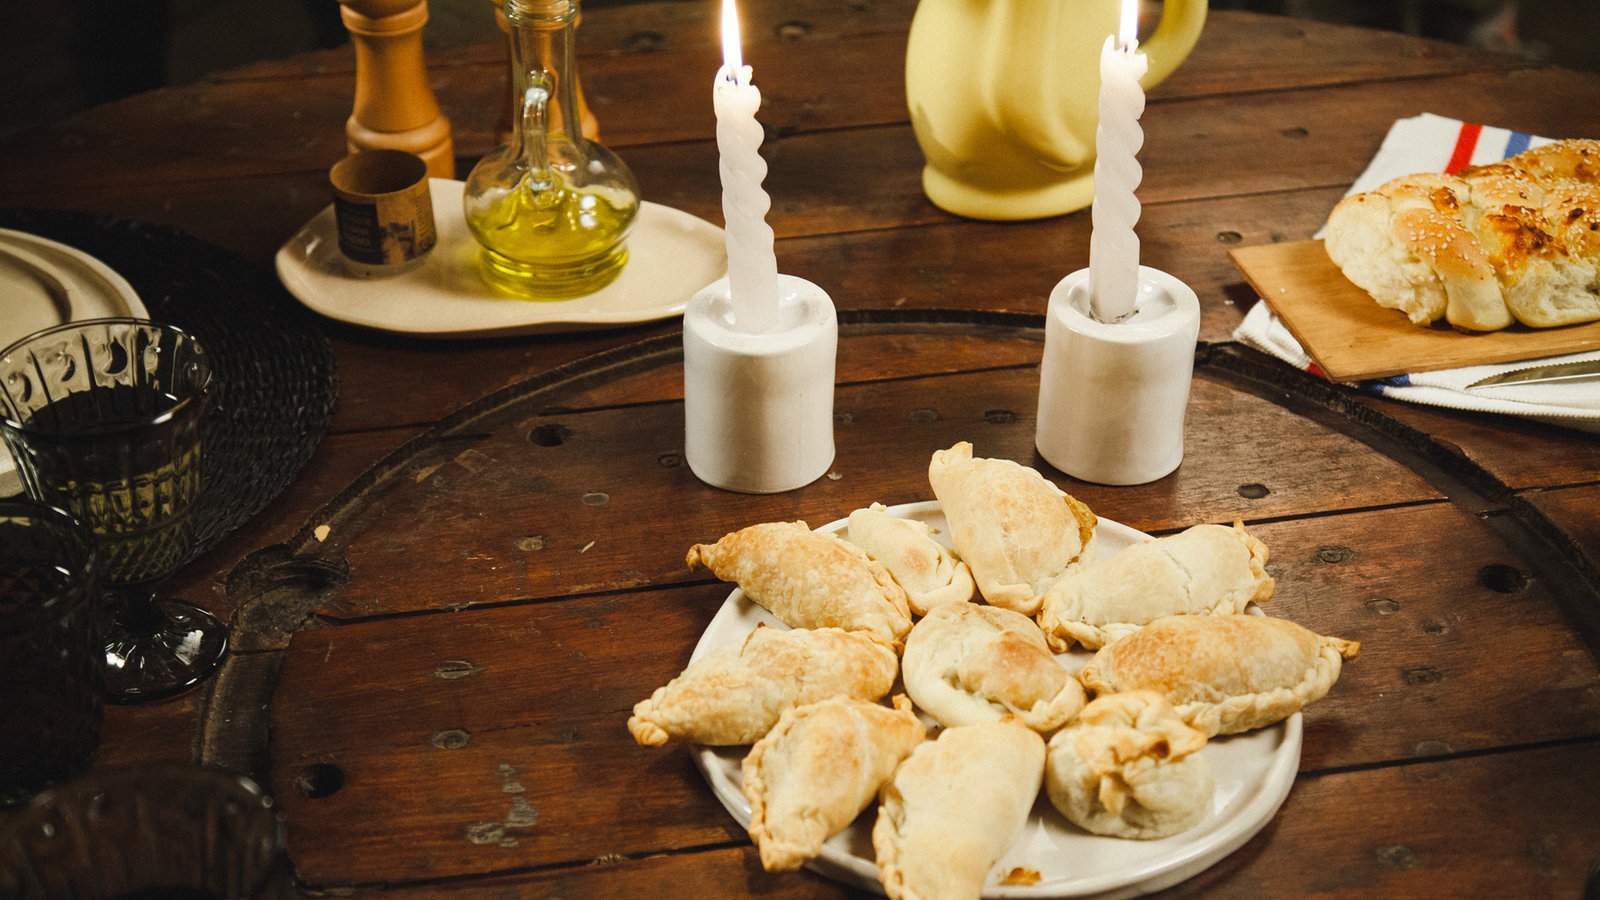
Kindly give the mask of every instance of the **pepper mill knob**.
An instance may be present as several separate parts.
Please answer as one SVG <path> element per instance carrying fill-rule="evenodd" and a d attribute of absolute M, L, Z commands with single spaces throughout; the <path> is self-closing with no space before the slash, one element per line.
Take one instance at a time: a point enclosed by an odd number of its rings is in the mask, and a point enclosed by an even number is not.
<path fill-rule="evenodd" d="M 430 177 L 455 178 L 455 164 L 450 122 L 442 113 L 429 84 L 421 32 L 429 17 L 426 0 L 341 0 L 341 17 L 351 35 L 356 55 L 356 87 L 352 114 L 345 125 L 349 149 L 396 149 L 414 153 L 425 160 Z"/>

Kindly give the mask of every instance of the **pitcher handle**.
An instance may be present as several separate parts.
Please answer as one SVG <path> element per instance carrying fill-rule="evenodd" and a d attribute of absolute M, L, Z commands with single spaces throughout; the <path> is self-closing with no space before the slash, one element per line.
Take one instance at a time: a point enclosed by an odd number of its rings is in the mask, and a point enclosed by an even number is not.
<path fill-rule="evenodd" d="M 1163 5 L 1161 20 L 1149 40 L 1140 46 L 1149 58 L 1149 69 L 1140 80 L 1141 86 L 1147 90 L 1161 82 L 1185 60 L 1200 36 L 1207 14 L 1208 0 L 1168 0 Z"/>

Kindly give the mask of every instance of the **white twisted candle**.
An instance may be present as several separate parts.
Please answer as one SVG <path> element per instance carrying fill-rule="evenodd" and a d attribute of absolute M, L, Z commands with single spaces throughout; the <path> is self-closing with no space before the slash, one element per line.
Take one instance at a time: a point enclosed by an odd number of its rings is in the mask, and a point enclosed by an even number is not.
<path fill-rule="evenodd" d="M 733 308 L 734 326 L 742 332 L 757 333 L 768 331 L 775 324 L 779 297 L 773 231 L 764 219 L 771 201 L 761 186 L 768 169 L 758 150 L 764 136 L 755 114 L 760 104 L 760 92 L 751 82 L 752 68 L 742 65 L 737 18 L 733 0 L 724 0 L 723 15 L 724 65 L 719 69 L 714 86 L 714 102 L 728 265 L 729 293 Z"/>
<path fill-rule="evenodd" d="M 1135 310 L 1139 277 L 1139 241 L 1134 228 L 1142 210 L 1135 191 L 1143 176 L 1136 156 L 1144 140 L 1139 122 L 1146 100 L 1139 79 L 1148 71 L 1148 58 L 1137 49 L 1137 39 L 1128 38 L 1119 48 L 1109 35 L 1102 49 L 1092 217 L 1089 288 L 1092 314 L 1100 322 L 1114 322 L 1129 317 Z"/>

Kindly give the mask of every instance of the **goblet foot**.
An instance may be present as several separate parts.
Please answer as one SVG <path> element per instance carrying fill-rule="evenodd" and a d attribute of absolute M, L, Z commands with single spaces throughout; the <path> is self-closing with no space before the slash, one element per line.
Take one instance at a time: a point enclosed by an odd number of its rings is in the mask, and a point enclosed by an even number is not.
<path fill-rule="evenodd" d="M 228 650 L 228 627 L 204 609 L 179 601 L 144 597 L 117 601 L 106 625 L 105 701 L 112 703 L 129 704 L 168 697 L 195 686 L 215 671 Z"/>

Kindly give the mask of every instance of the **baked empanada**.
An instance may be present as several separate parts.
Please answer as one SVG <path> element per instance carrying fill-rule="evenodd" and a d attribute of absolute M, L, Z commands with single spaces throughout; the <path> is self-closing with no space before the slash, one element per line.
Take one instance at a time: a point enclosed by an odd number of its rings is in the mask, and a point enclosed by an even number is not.
<path fill-rule="evenodd" d="M 1035 731 L 1048 732 L 1060 727 L 1080 711 L 1086 700 L 1083 686 L 1053 657 L 1039 628 L 1030 617 L 1004 608 L 970 603 L 937 607 L 914 625 L 906 640 L 900 672 L 908 694 L 917 706 L 945 727 L 997 720 L 1011 713 Z"/>
<path fill-rule="evenodd" d="M 635 706 L 626 726 L 639 744 L 653 747 L 676 737 L 707 745 L 733 745 L 753 743 L 767 733 L 788 708 L 837 696 L 846 696 L 875 701 L 887 695 L 899 670 L 895 648 L 874 634 L 833 628 L 793 629 L 758 626 L 744 640 L 714 649 L 689 665 L 681 674 Z"/>
<path fill-rule="evenodd" d="M 1208 741 L 1203 733 L 1186 725 L 1163 696 L 1150 690 L 1103 695 L 1088 704 L 1073 722 L 1051 737 L 1047 746 L 1045 789 L 1053 805 L 1070 821 L 1092 833 L 1123 838 L 1152 839 L 1178 834 L 1202 820 L 1216 788 L 1209 762 L 1199 752 Z"/>
<path fill-rule="evenodd" d="M 726 535 L 714 544 L 693 544 L 685 559 L 690 568 L 703 564 L 722 580 L 736 583 L 752 601 L 771 612 L 780 621 L 794 628 L 835 627 L 872 632 L 893 642 L 903 638 L 912 623 L 906 593 L 882 565 L 870 559 L 864 550 L 834 535 L 811 530 L 804 522 L 777 522 L 752 525 Z"/>
<path fill-rule="evenodd" d="M 890 900 L 980 898 L 988 873 L 1021 833 L 1041 788 L 1046 744 L 1039 734 L 1012 718 L 994 722 L 946 728 L 936 739 L 919 744 L 882 790 L 872 838 L 883 887 Z"/>
<path fill-rule="evenodd" d="M 1094 650 L 1161 616 L 1181 614 L 1243 613 L 1249 601 L 1263 602 L 1271 597 L 1275 581 L 1264 572 L 1269 550 L 1237 521 L 1232 528 L 1211 524 L 1196 525 L 1180 533 L 1127 546 L 1101 561 L 1076 565 L 1054 582 L 1044 596 L 1038 620 L 1055 651 L 1066 651 L 1076 642 Z"/>
<path fill-rule="evenodd" d="M 750 838 L 756 843 L 764 869 L 770 871 L 793 870 L 816 856 L 829 836 L 846 828 L 874 799 L 902 760 L 925 739 L 926 730 L 904 695 L 895 696 L 893 709 L 864 700 L 838 697 L 786 710 L 772 729 L 752 747 L 742 763 L 743 791 L 751 806 Z"/>
<path fill-rule="evenodd" d="M 1238 733 L 1274 724 L 1324 696 L 1339 677 L 1343 659 L 1353 659 L 1359 654 L 1359 642 L 1320 635 L 1287 619 L 1238 613 L 1234 615 L 1171 616 L 1158 619 L 1099 650 L 1078 675 L 1084 686 L 1097 695 L 1143 689 L 1161 692 L 1188 724 L 1210 736 Z"/>
<path fill-rule="evenodd" d="M 1097 520 L 1088 507 L 1060 490 L 1037 471 L 1010 460 L 972 457 L 972 444 L 961 441 L 950 448 L 933 453 L 929 469 L 929 482 L 943 509 L 957 554 L 971 569 L 981 594 L 991 604 L 1033 615 L 1038 611 L 1044 589 L 1082 555 L 1091 542 Z"/>
<path fill-rule="evenodd" d="M 864 550 L 869 557 L 882 564 L 907 594 L 911 612 L 918 616 L 925 615 L 931 607 L 943 604 L 969 602 L 975 594 L 976 586 L 969 567 L 948 548 L 932 537 L 929 527 L 925 522 L 890 515 L 880 503 L 856 510 L 848 518 L 846 539 Z"/>

